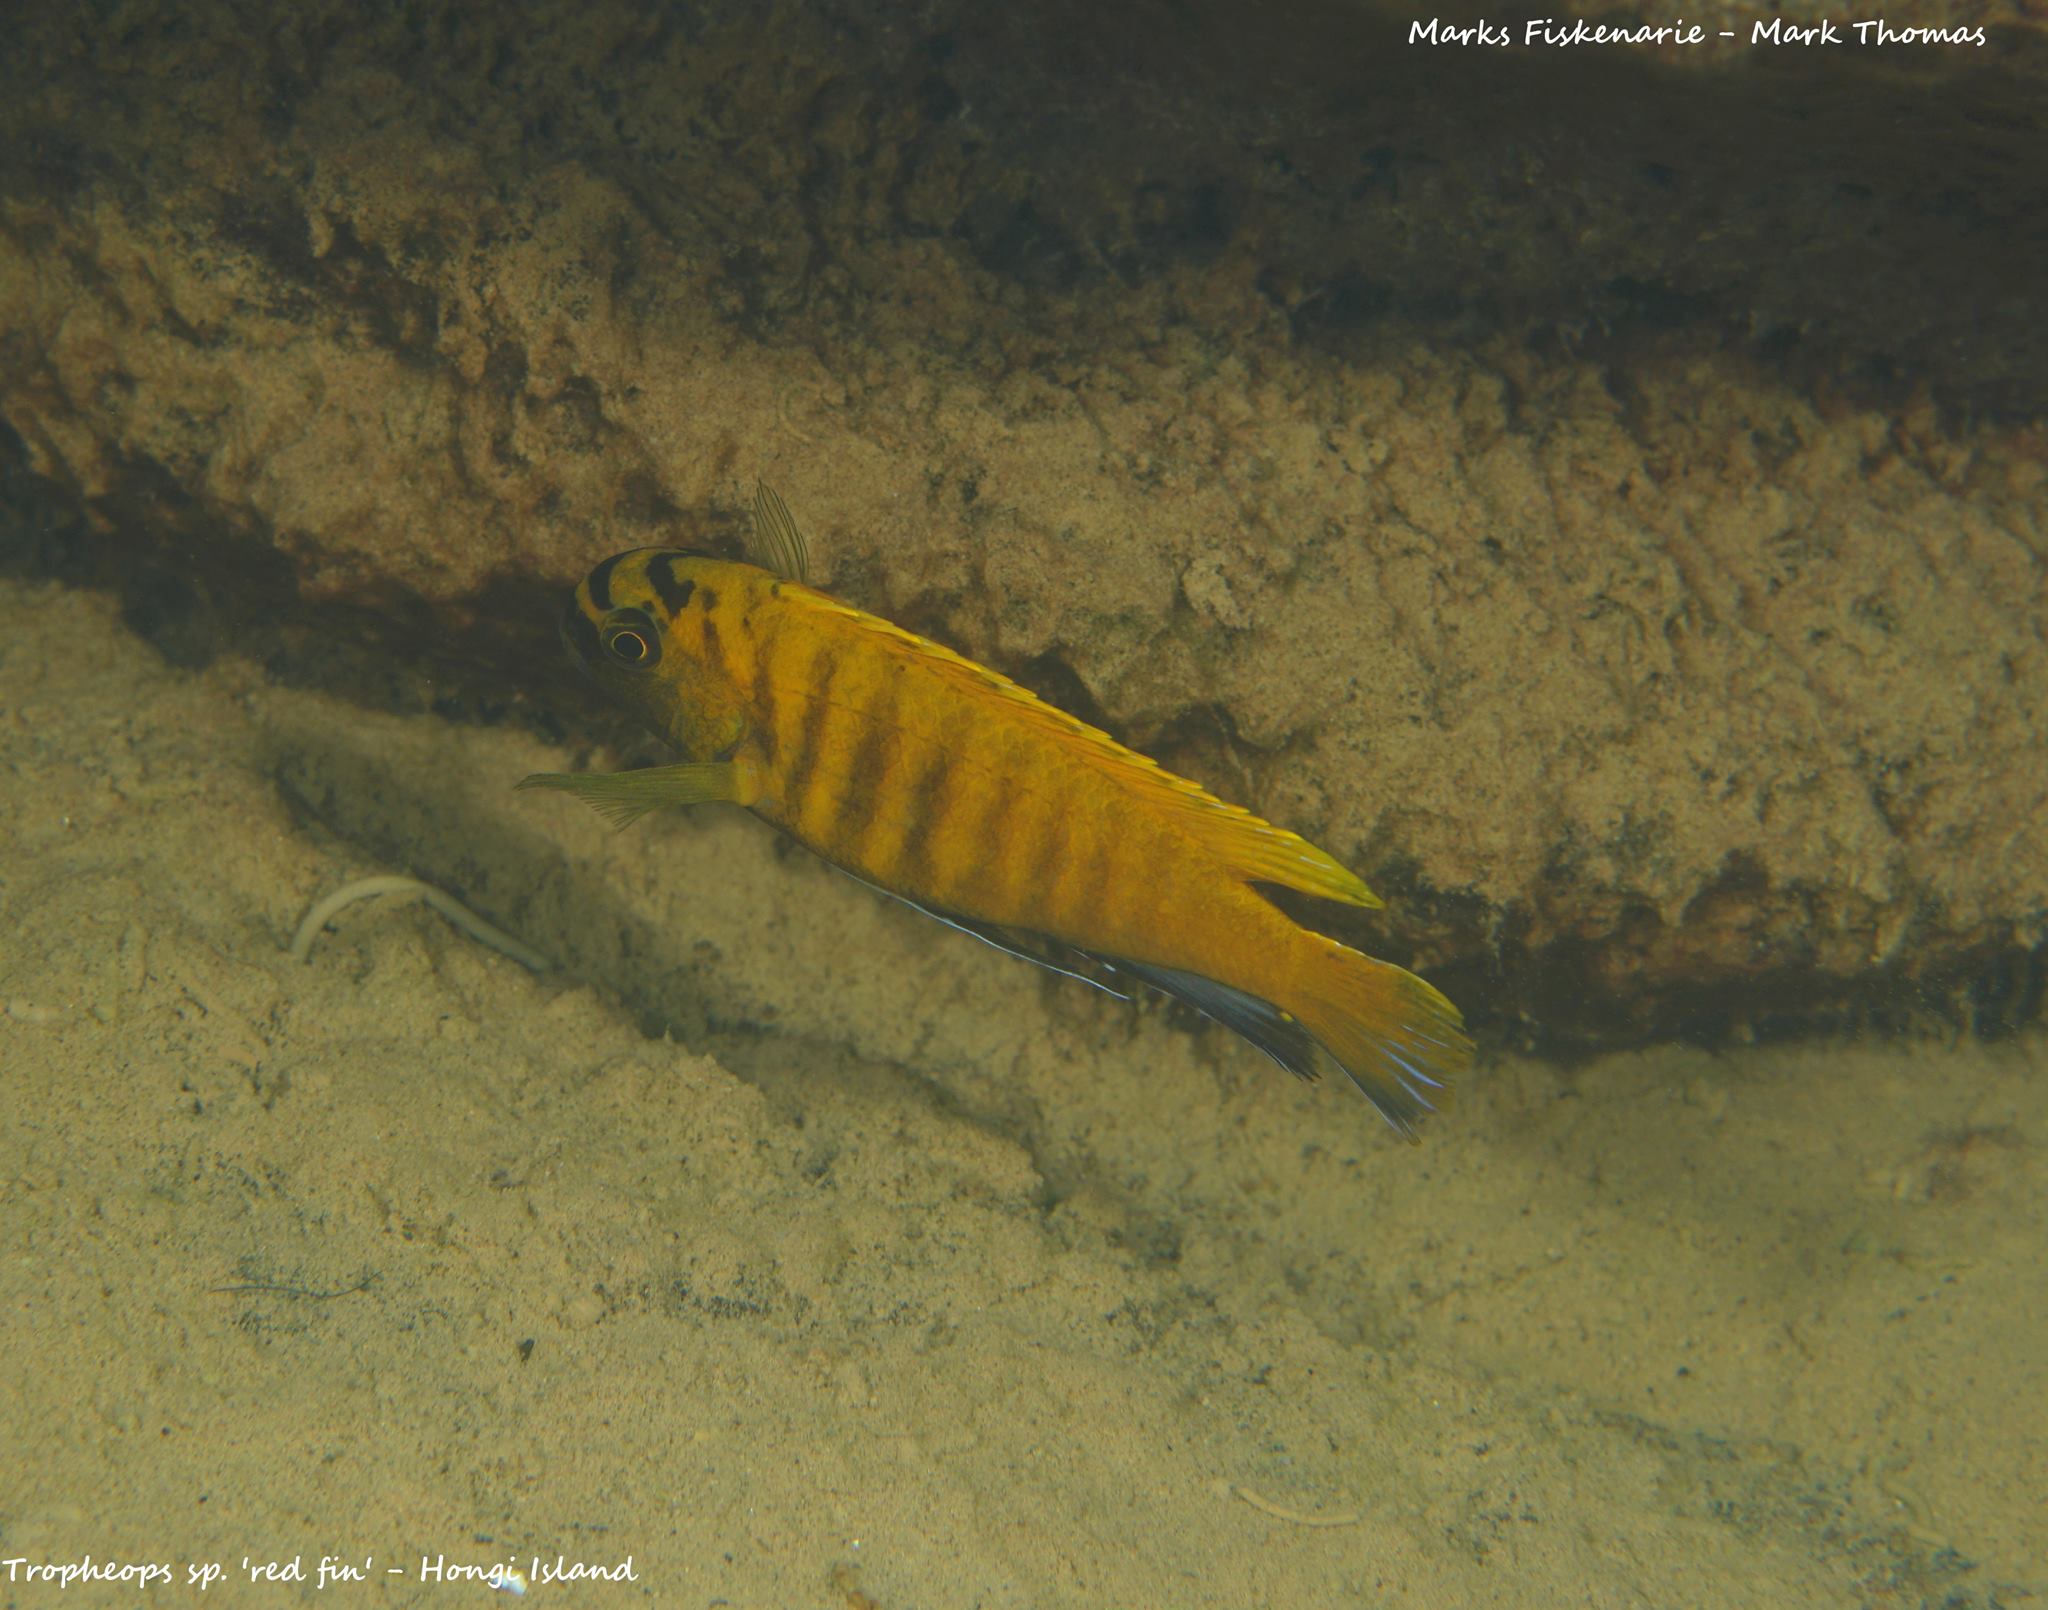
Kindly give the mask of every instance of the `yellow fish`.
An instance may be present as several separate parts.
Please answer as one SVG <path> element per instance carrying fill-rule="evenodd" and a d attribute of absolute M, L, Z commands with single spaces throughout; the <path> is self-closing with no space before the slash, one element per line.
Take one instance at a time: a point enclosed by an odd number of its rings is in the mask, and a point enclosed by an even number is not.
<path fill-rule="evenodd" d="M 684 754 L 683 763 L 621 773 L 529 776 L 519 786 L 559 789 L 584 799 L 622 826 L 654 808 L 719 801 L 741 804 L 855 877 L 1000 948 L 1099 984 L 1080 968 L 1104 969 L 1170 993 L 1237 1031 L 1295 1074 L 1314 1079 L 1318 1044 L 1406 1137 L 1472 1055 L 1457 1008 L 1423 979 L 1301 926 L 1260 892 L 1266 884 L 1362 908 L 1382 904 L 1356 875 L 1305 840 L 1219 799 L 987 668 L 807 586 L 804 541 L 780 500 L 764 486 L 756 494 L 756 565 L 656 547 L 608 557 L 580 584 L 562 622 L 570 653 L 602 687 Z"/>

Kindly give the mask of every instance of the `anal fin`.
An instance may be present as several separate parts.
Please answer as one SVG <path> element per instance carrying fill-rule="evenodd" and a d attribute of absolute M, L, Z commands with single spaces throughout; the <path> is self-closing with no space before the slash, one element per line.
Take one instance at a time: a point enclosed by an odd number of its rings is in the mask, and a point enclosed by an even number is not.
<path fill-rule="evenodd" d="M 1094 958 L 1121 975 L 1127 975 L 1185 1003 L 1246 1039 L 1291 1073 L 1311 1083 L 1319 1078 L 1315 1040 L 1296 1017 L 1260 997 L 1194 973 L 1106 956 Z"/>

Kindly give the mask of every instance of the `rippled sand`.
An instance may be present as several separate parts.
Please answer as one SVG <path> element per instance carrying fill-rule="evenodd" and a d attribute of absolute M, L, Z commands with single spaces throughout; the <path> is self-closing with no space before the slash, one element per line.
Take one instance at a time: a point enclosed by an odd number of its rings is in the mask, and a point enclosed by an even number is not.
<path fill-rule="evenodd" d="M 0 1056 L 9 1122 L 0 1131 L 0 1430 L 0 1552 L 32 1561 L 219 1562 L 214 1602 L 291 1603 L 314 1589 L 248 1585 L 240 1563 L 341 1558 L 381 1583 L 321 1602 L 452 1603 L 420 1563 L 632 1562 L 635 1582 L 565 1589 L 555 1602 L 686 1605 L 2009 1604 L 2048 1592 L 2039 1543 L 2048 1472 L 2044 1039 L 1810 1044 L 1717 1055 L 1674 1047 L 1570 1067 L 1493 1055 L 1414 1151 L 1345 1088 L 1296 1088 L 1244 1045 L 1046 978 L 867 895 L 735 813 L 658 821 L 616 838 L 571 803 L 510 792 L 523 772 L 569 759 L 519 734 L 384 717 L 268 685 L 252 665 L 170 671 L 89 594 L 0 587 Z M 355 905 L 299 966 L 282 949 L 309 903 L 355 875 L 408 870 L 454 889 L 563 965 L 537 977 L 414 905 Z M 57 1603 L 56 1589 L 16 1581 L 7 1603 Z"/>

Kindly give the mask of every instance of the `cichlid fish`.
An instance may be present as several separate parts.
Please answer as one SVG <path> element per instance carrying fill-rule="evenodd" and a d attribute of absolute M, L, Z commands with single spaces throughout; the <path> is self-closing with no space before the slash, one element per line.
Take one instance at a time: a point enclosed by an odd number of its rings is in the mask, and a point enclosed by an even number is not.
<path fill-rule="evenodd" d="M 608 557 L 579 585 L 561 628 L 573 658 L 605 689 L 684 754 L 683 763 L 612 774 L 533 775 L 519 785 L 571 792 L 622 826 L 657 808 L 723 800 L 745 806 L 853 876 L 997 947 L 1092 982 L 1090 967 L 1157 987 L 1232 1028 L 1298 1076 L 1315 1079 L 1318 1044 L 1406 1137 L 1472 1055 L 1457 1008 L 1426 981 L 1302 926 L 1260 892 L 1266 884 L 1361 908 L 1382 904 L 1356 875 L 1305 840 L 1221 800 L 983 666 L 805 585 L 805 544 L 781 500 L 764 486 L 756 494 L 754 564 L 654 547 Z"/>

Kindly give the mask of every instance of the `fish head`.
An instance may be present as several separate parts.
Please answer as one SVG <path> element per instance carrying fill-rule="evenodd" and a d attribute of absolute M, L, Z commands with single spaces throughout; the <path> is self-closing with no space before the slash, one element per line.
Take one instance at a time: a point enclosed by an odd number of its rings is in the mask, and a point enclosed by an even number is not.
<path fill-rule="evenodd" d="M 733 675 L 720 649 L 714 607 L 720 588 L 730 593 L 752 568 L 678 549 L 644 548 L 615 555 L 598 564 L 577 588 L 562 617 L 561 634 L 571 658 L 614 699 L 694 759 L 711 758 L 731 745 L 742 731 Z"/>

